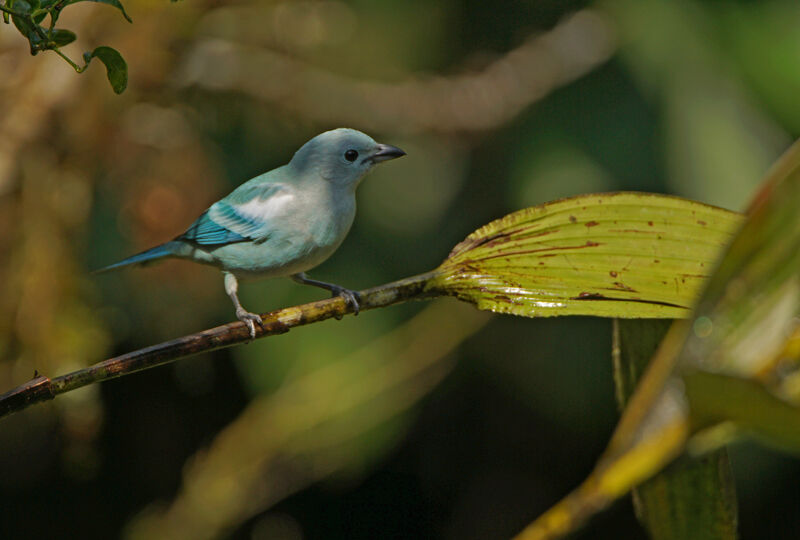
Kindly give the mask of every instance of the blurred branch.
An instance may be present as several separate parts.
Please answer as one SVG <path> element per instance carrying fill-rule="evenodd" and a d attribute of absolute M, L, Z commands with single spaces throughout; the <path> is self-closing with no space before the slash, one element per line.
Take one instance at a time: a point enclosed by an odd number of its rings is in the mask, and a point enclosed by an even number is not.
<path fill-rule="evenodd" d="M 374 431 L 419 402 L 453 367 L 450 353 L 492 319 L 489 314 L 452 302 L 435 302 L 408 321 L 356 351 L 286 383 L 272 393 L 256 397 L 237 418 L 220 433 L 208 447 L 189 459 L 184 469 L 183 484 L 175 499 L 168 506 L 152 505 L 128 524 L 125 536 L 130 539 L 186 539 L 199 540 L 221 537 L 249 518 L 312 483 L 337 473 L 356 470 L 373 456 L 381 456 L 403 432 L 396 424 L 386 428 L 392 435 L 375 436 Z M 363 443 L 364 435 L 370 437 L 370 444 Z"/>
<path fill-rule="evenodd" d="M 240 91 L 253 97 L 327 124 L 354 124 L 368 130 L 400 132 L 465 132 L 487 130 L 503 125 L 531 104 L 558 88 L 575 80 L 609 59 L 617 47 L 611 21 L 597 10 L 585 9 L 569 17 L 548 32 L 531 38 L 478 73 L 403 82 L 395 84 L 362 81 L 334 74 L 276 52 L 217 39 L 200 42 L 190 54 L 177 78 L 178 85 L 186 87 L 194 85 L 214 91 Z"/>
<path fill-rule="evenodd" d="M 142 349 L 100 362 L 92 366 L 51 379 L 47 377 L 38 377 L 0 396 L 0 418 L 61 394 L 93 383 L 122 376 L 168 363 L 187 356 L 244 343 L 250 340 L 248 328 L 242 322 L 234 322 Z M 333 317 L 339 318 L 353 310 L 341 297 L 329 299 L 274 311 L 263 315 L 263 327 L 256 327 L 258 338 L 286 333 L 292 328 L 325 320 Z M 416 276 L 360 292 L 361 298 L 360 309 L 364 310 L 387 306 L 413 299 L 431 298 L 437 294 L 428 290 L 427 286 L 433 273 Z"/>

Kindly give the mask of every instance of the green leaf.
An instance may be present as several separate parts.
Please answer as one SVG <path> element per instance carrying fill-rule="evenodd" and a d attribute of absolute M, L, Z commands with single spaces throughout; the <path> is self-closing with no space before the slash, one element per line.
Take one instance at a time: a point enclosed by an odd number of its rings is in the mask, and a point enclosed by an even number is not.
<path fill-rule="evenodd" d="M 737 522 L 736 498 L 727 450 L 723 448 L 707 456 L 697 459 L 686 457 L 678 461 L 634 490 L 633 499 L 637 517 L 647 529 L 651 540 L 671 540 L 681 538 L 701 538 L 705 540 L 732 540 L 736 538 Z M 671 321 L 641 320 L 616 320 L 614 326 L 614 378 L 619 406 L 622 410 L 635 389 L 635 386 L 669 327 Z"/>
<path fill-rule="evenodd" d="M 14 10 L 21 13 L 26 14 L 30 14 L 32 11 L 32 6 L 28 1 L 24 0 L 17 0 L 13 5 Z"/>
<path fill-rule="evenodd" d="M 43 41 L 41 35 L 37 29 L 43 33 L 44 30 L 32 23 L 28 17 L 24 17 L 12 15 L 11 19 L 18 31 L 28 39 L 32 55 L 36 55 L 40 49 L 40 45 Z M 18 0 L 14 4 L 14 8 L 18 11 L 27 15 L 31 14 L 31 5 L 24 0 Z"/>
<path fill-rule="evenodd" d="M 128 77 L 127 70 L 127 65 L 120 53 L 111 47 L 102 46 L 94 49 L 94 51 L 83 53 L 84 60 L 88 65 L 92 58 L 96 57 L 106 66 L 108 79 L 115 93 L 120 94 L 126 89 Z"/>
<path fill-rule="evenodd" d="M 29 21 L 27 18 L 12 16 L 11 18 L 14 25 L 22 35 L 28 39 L 32 47 L 41 42 L 41 38 L 37 33 L 34 26 Z"/>
<path fill-rule="evenodd" d="M 740 214 L 688 200 L 662 195 L 623 192 L 578 196 L 519 211 L 480 228 L 455 247 L 437 271 L 434 289 L 473 303 L 481 309 L 526 316 L 587 315 L 630 318 L 685 318 L 722 250 L 742 221 Z"/>
<path fill-rule="evenodd" d="M 74 32 L 64 29 L 54 29 L 51 34 L 50 37 L 59 47 L 64 46 L 76 40 L 76 35 Z"/>
<path fill-rule="evenodd" d="M 685 379 L 693 377 L 693 384 L 687 386 L 695 428 L 712 427 L 718 422 L 732 421 L 742 430 L 757 433 L 781 446 L 800 452 L 800 215 L 800 142 L 796 142 L 778 162 L 753 205 L 745 225 L 728 250 L 699 304 L 679 357 L 681 373 Z M 789 405 L 796 418 L 794 422 L 784 421 L 778 425 L 771 419 L 777 417 L 777 404 L 770 405 L 766 396 Z M 735 404 L 729 399 L 735 390 L 741 396 Z M 715 377 L 694 377 L 698 372 Z M 735 380 L 746 381 L 752 384 L 742 385 Z"/>
<path fill-rule="evenodd" d="M 693 453 L 700 454 L 728 443 L 734 437 L 748 435 L 764 443 L 795 454 L 800 451 L 800 411 L 798 407 L 775 395 L 758 381 L 707 372 L 696 371 L 685 374 L 682 379 L 692 408 L 691 415 L 695 428 L 700 430 L 689 443 Z"/>
<path fill-rule="evenodd" d="M 118 0 L 69 0 L 63 5 L 70 5 L 85 1 L 106 4 L 114 7 L 120 10 L 122 14 L 128 22 L 132 23 L 132 19 L 129 17 L 120 1 Z"/>

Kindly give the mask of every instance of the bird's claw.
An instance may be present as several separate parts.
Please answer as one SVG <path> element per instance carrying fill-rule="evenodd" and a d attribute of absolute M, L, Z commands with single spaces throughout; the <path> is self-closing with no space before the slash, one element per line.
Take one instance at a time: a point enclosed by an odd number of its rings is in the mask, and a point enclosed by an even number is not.
<path fill-rule="evenodd" d="M 255 323 L 256 323 L 263 328 L 263 321 L 259 314 L 252 313 L 248 312 L 242 308 L 236 310 L 236 315 L 239 320 L 246 324 L 249 330 L 250 338 L 254 340 L 256 336 Z"/>
<path fill-rule="evenodd" d="M 343 298 L 346 304 L 352 306 L 354 315 L 358 315 L 360 310 L 360 295 L 356 291 L 340 287 L 338 287 L 331 292 L 333 297 L 339 296 Z M 335 315 L 336 320 L 341 320 L 341 315 Z"/>

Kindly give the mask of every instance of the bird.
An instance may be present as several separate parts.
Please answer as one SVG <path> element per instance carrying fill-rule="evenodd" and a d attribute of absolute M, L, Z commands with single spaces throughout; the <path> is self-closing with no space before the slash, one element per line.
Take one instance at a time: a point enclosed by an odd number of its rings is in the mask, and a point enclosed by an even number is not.
<path fill-rule="evenodd" d="M 299 283 L 327 289 L 335 296 L 341 296 L 358 314 L 360 298 L 356 292 L 338 285 L 309 278 L 305 273 L 330 257 L 342 243 L 352 226 L 356 211 L 356 188 L 376 164 L 407 155 L 399 147 L 378 143 L 365 133 L 349 128 L 338 128 L 317 135 L 304 144 L 293 156 L 289 163 L 250 179 L 213 204 L 180 235 L 171 240 L 95 271 L 101 273 L 130 266 L 140 266 L 168 258 L 184 259 L 218 268 L 223 272 L 225 290 L 234 305 L 236 317 L 248 327 L 251 340 L 256 336 L 255 324 L 263 326 L 262 317 L 243 308 L 238 297 L 238 284 L 241 279 L 288 277 Z"/>

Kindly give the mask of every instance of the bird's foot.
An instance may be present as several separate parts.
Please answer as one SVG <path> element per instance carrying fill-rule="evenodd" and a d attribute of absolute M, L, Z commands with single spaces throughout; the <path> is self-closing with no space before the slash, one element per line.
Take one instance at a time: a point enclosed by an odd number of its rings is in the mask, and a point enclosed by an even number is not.
<path fill-rule="evenodd" d="M 356 291 L 337 286 L 332 289 L 332 297 L 340 296 L 344 299 L 346 304 L 350 305 L 353 309 L 354 315 L 358 315 L 360 310 L 360 295 Z M 341 315 L 334 316 L 337 320 L 341 320 Z"/>
<path fill-rule="evenodd" d="M 263 328 L 263 321 L 261 317 L 257 314 L 248 312 L 242 308 L 236 308 L 236 317 L 247 325 L 251 339 L 255 339 L 256 335 L 255 327 L 255 323 L 256 323 Z"/>

